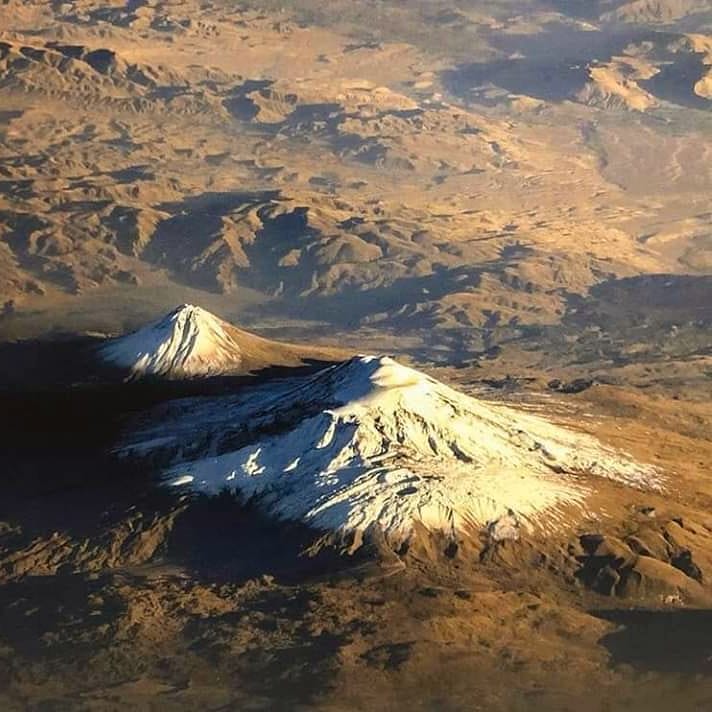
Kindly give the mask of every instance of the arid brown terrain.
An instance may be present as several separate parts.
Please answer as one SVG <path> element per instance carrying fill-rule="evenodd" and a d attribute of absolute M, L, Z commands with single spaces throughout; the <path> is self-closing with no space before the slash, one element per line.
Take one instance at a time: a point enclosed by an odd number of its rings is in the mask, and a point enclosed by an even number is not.
<path fill-rule="evenodd" d="M 9 710 L 142 709 L 706 710 L 712 707 L 712 4 L 707 0 L 407 0 L 245 0 L 0 1 L 0 708 Z M 118 458 L 115 449 L 137 423 L 160 419 L 177 396 L 205 397 L 246 388 L 244 378 L 197 384 L 116 383 L 93 369 L 94 348 L 106 338 L 138 327 L 185 302 L 195 303 L 265 338 L 307 345 L 299 352 L 255 341 L 255 365 L 295 365 L 306 355 L 390 353 L 487 402 L 503 401 L 592 435 L 661 472 L 663 490 L 645 491 L 594 480 L 589 515 L 562 528 L 499 543 L 483 529 L 452 544 L 422 530 L 402 552 L 375 537 L 355 556 L 315 544 L 315 533 L 297 524 L 276 523 L 230 496 L 181 495 L 153 485 L 158 463 Z M 252 377 L 259 384 L 273 375 L 267 368 Z"/>

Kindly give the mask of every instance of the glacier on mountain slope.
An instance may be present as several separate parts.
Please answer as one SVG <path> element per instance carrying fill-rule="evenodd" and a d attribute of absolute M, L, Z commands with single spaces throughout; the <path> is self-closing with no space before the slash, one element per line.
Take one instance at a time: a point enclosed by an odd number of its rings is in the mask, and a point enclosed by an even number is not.
<path fill-rule="evenodd" d="M 606 478 L 634 487 L 659 489 L 659 474 L 602 445 L 593 437 L 562 428 L 534 415 L 471 398 L 419 372 L 385 357 L 359 357 L 322 371 L 295 386 L 282 382 L 273 395 L 268 388 L 259 389 L 245 401 L 224 401 L 202 435 L 198 424 L 211 412 L 209 401 L 187 407 L 172 425 L 169 418 L 164 430 L 176 433 L 174 453 L 179 463 L 169 469 L 168 480 L 211 493 L 230 488 L 245 498 L 255 498 L 264 511 L 278 518 L 301 521 L 315 528 L 352 536 L 357 547 L 364 532 L 376 524 L 391 542 L 406 540 L 416 521 L 427 528 L 448 533 L 478 529 L 505 516 L 514 517 L 526 529 L 553 529 L 564 515 L 564 509 L 573 505 L 580 512 L 591 486 L 590 475 Z M 140 438 L 130 447 L 141 450 Z"/>
<path fill-rule="evenodd" d="M 111 340 L 100 348 L 100 355 L 109 364 L 129 371 L 136 376 L 198 376 L 215 375 L 240 365 L 240 347 L 229 334 L 229 325 L 202 308 L 188 304 L 183 304 L 162 318 L 130 334 Z"/>

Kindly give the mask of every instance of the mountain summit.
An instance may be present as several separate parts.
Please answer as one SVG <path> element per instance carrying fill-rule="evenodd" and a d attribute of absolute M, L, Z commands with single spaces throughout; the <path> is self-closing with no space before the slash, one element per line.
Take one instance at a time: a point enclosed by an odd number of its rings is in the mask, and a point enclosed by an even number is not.
<path fill-rule="evenodd" d="M 499 537 L 541 525 L 550 529 L 570 505 L 580 508 L 591 488 L 591 476 L 611 479 L 633 487 L 658 488 L 657 473 L 608 448 L 590 436 L 565 429 L 536 416 L 469 397 L 420 372 L 386 357 L 365 356 L 322 370 L 314 376 L 271 389 L 263 387 L 232 401 L 208 399 L 190 413 L 180 412 L 139 435 L 132 446 L 146 453 L 157 441 L 179 460 L 170 470 L 171 482 L 213 492 L 228 488 L 255 502 L 274 517 L 305 522 L 316 529 L 348 535 L 358 548 L 364 532 L 377 525 L 392 542 L 405 541 L 417 522 L 430 530 L 450 533 L 492 526 Z"/>
<path fill-rule="evenodd" d="M 101 348 L 101 355 L 110 364 L 130 370 L 134 375 L 170 376 L 174 377 L 214 375 L 239 368 L 242 358 L 240 346 L 232 333 L 233 327 L 202 308 L 188 304 L 183 304 L 161 318 L 132 333 L 112 340 Z"/>
<path fill-rule="evenodd" d="M 99 348 L 99 355 L 106 364 L 129 372 L 132 377 L 158 377 L 168 379 L 179 379 L 244 374 L 273 366 L 300 366 L 307 360 L 328 362 L 343 359 L 344 353 L 337 350 L 272 341 L 240 329 L 198 306 L 183 304 L 159 319 L 131 333 L 109 340 Z"/>

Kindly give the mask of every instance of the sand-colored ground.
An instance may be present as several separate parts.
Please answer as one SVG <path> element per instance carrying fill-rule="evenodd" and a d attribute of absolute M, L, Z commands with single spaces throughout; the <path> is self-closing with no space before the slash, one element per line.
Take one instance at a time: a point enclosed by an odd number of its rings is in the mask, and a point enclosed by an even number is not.
<path fill-rule="evenodd" d="M 432 329 L 480 330 L 494 323 L 556 323 L 569 297 L 609 278 L 651 273 L 709 273 L 710 114 L 704 87 L 710 52 L 704 13 L 695 33 L 643 24 L 598 27 L 571 14 L 493 9 L 489 19 L 476 14 L 439 15 L 419 4 L 382 8 L 377 31 L 356 22 L 361 4 L 322 10 L 302 2 L 282 10 L 221 3 L 60 3 L 12 3 L 2 6 L 0 153 L 3 163 L 0 197 L 2 296 L 19 315 L 50 307 L 59 293 L 84 295 L 97 288 L 175 283 L 241 299 L 242 288 L 257 290 L 264 304 L 256 320 L 282 313 L 324 320 L 334 328 L 377 322 L 385 327 L 427 320 Z M 424 25 L 448 39 L 439 45 L 414 32 Z M 699 10 L 678 6 L 674 18 Z"/>
<path fill-rule="evenodd" d="M 712 706 L 712 519 L 712 311 L 712 122 L 710 94 L 712 11 L 705 0 L 468 3 L 440 2 L 157 0 L 118 2 L 9 0 L 0 5 L 0 438 L 0 708 L 5 709 L 153 709 L 702 710 Z M 470 394 L 510 402 L 597 437 L 663 472 L 667 489 L 659 494 L 598 481 L 589 517 L 550 537 L 535 533 L 495 546 L 483 532 L 450 544 L 424 534 L 398 555 L 378 541 L 354 558 L 299 556 L 315 535 L 298 527 L 280 528 L 227 498 L 184 500 L 152 488 L 154 470 L 109 455 L 133 419 L 176 391 L 78 388 L 87 373 L 67 332 L 93 342 L 137 327 L 188 301 L 270 339 L 397 356 Z M 49 376 L 60 371 L 76 386 L 49 390 Z"/>

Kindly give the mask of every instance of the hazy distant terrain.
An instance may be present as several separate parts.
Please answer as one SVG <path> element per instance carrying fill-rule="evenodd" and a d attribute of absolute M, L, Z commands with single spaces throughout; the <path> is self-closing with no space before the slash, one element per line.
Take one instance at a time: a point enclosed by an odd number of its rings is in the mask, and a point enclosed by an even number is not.
<path fill-rule="evenodd" d="M 712 271 L 709 194 L 712 183 L 712 14 L 707 2 L 559 3 L 530 2 L 448 3 L 185 2 L 10 2 L 2 5 L 0 47 L 0 161 L 1 298 L 14 300 L 15 311 L 50 310 L 58 293 L 84 296 L 96 289 L 177 284 L 228 296 L 223 309 L 257 323 L 284 317 L 321 321 L 334 331 L 370 326 L 448 338 L 465 354 L 480 351 L 489 331 L 508 327 L 559 323 L 570 298 L 615 278 L 661 273 L 707 275 Z M 261 302 L 244 315 L 241 288 L 256 290 Z"/>
<path fill-rule="evenodd" d="M 359 709 L 707 709 L 712 703 L 712 519 L 712 2 L 706 0 L 115 0 L 5 0 L 0 5 L 0 392 L 0 463 L 8 485 L 0 494 L 0 704 L 5 709 Z M 139 465 L 115 459 L 113 447 L 136 423 L 188 423 L 180 435 L 202 445 L 190 413 L 209 413 L 223 401 L 162 401 L 191 392 L 85 385 L 94 375 L 82 359 L 105 337 L 149 322 L 187 301 L 270 339 L 308 344 L 294 351 L 241 332 L 247 365 L 294 364 L 305 354 L 390 353 L 471 395 L 515 404 L 600 439 L 660 472 L 665 491 L 630 490 L 615 482 L 595 483 L 590 512 L 564 536 L 543 533 L 500 549 L 481 531 L 454 552 L 422 535 L 404 552 L 376 546 L 376 558 L 314 564 L 305 574 L 299 554 L 314 544 L 299 525 L 285 531 L 221 498 L 195 501 L 147 487 L 160 456 Z M 64 372 L 69 388 L 45 394 L 38 378 Z"/>

